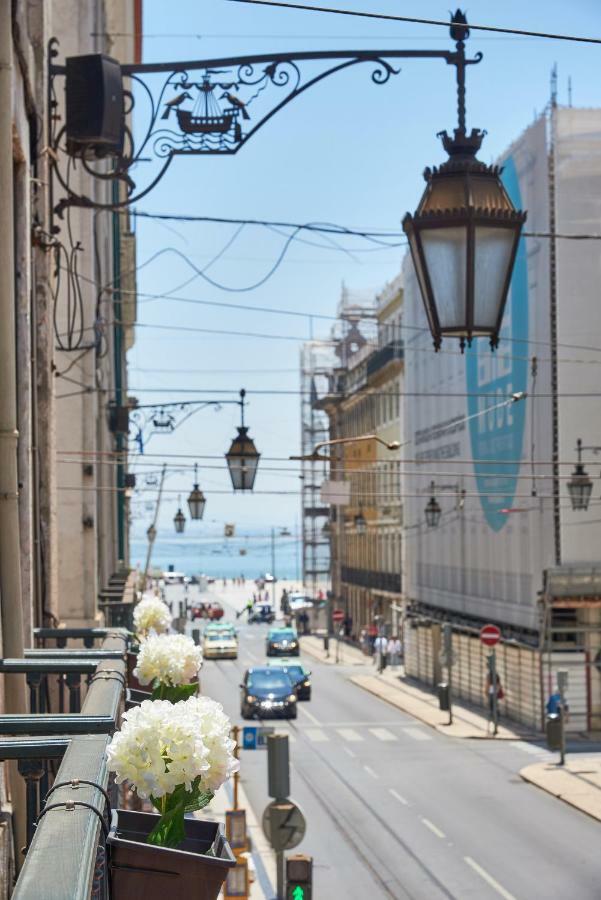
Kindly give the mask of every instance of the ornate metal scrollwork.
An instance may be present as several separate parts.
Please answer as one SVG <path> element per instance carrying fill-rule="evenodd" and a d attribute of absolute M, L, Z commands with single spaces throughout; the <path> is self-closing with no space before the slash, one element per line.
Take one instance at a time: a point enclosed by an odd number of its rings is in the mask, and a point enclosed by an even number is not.
<path fill-rule="evenodd" d="M 176 156 L 234 154 L 280 110 L 305 91 L 331 75 L 359 65 L 372 65 L 371 80 L 381 86 L 399 72 L 390 61 L 397 59 L 439 59 L 456 67 L 458 84 L 464 85 L 465 66 L 479 61 L 480 55 L 471 60 L 465 58 L 464 41 L 457 41 L 455 51 L 427 50 L 386 50 L 303 52 L 175 63 L 128 65 L 121 66 L 126 104 L 124 128 L 124 149 L 120 155 L 99 159 L 83 152 L 74 159 L 67 146 L 65 125 L 60 125 L 55 79 L 66 74 L 65 68 L 56 64 L 57 42 L 53 38 L 49 49 L 50 131 L 49 140 L 54 172 L 64 196 L 53 207 L 60 217 L 66 208 L 73 205 L 107 209 L 125 207 L 141 199 L 156 185 Z M 76 191 L 69 174 L 78 163 L 95 181 L 110 181 L 121 186 L 106 203 Z M 149 175 L 140 179 L 144 166 Z"/>

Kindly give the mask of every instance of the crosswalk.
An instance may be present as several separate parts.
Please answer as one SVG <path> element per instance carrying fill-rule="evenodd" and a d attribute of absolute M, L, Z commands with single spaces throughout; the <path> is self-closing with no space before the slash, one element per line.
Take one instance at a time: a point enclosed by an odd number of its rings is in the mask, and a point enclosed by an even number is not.
<path fill-rule="evenodd" d="M 358 744 L 373 738 L 383 743 L 389 743 L 398 742 L 404 735 L 416 741 L 427 741 L 432 739 L 428 732 L 418 727 L 405 727 L 398 729 L 399 733 L 396 734 L 384 727 L 369 727 L 361 729 L 350 727 L 330 727 L 326 728 L 312 727 L 304 727 L 295 735 L 290 728 L 288 733 L 291 743 L 295 743 L 301 733 L 310 743 L 316 744 L 327 743 L 341 739 L 346 743 L 353 744 Z"/>

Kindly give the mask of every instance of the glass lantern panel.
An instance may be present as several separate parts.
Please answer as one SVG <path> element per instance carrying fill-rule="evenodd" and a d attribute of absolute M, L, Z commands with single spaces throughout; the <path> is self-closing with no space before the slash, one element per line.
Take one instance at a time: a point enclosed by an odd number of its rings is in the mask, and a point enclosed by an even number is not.
<path fill-rule="evenodd" d="M 441 331 L 460 328 L 465 325 L 467 238 L 467 225 L 447 228 L 422 228 L 421 235 L 424 254 L 439 320 Z"/>
<path fill-rule="evenodd" d="M 476 226 L 475 231 L 474 309 L 474 322 L 475 330 L 494 329 L 504 299 L 503 292 L 510 263 L 516 234 L 515 227 L 502 227 Z"/>

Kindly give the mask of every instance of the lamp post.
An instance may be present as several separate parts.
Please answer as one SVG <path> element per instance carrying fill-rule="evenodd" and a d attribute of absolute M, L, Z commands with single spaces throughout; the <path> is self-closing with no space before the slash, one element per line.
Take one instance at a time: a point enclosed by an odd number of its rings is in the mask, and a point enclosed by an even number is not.
<path fill-rule="evenodd" d="M 206 499 L 203 493 L 199 488 L 198 479 L 198 465 L 196 462 L 193 470 L 195 471 L 193 488 L 188 497 L 187 501 L 191 519 L 196 520 L 202 520 L 206 503 Z"/>
<path fill-rule="evenodd" d="M 153 547 L 157 534 L 157 524 L 167 466 L 163 463 L 158 493 L 153 520 L 147 531 L 148 545 L 146 560 L 145 565 L 140 584 L 141 590 L 145 590 L 152 552 Z"/>
<path fill-rule="evenodd" d="M 252 491 L 257 471 L 260 455 L 255 446 L 254 442 L 248 434 L 248 428 L 245 424 L 244 416 L 245 397 L 246 393 L 243 388 L 240 392 L 241 424 L 237 429 L 238 433 L 234 438 L 229 450 L 225 455 L 234 491 Z"/>
<path fill-rule="evenodd" d="M 475 337 L 488 336 L 492 350 L 497 344 L 521 231 L 527 213 L 516 210 L 500 179 L 501 169 L 496 166 L 488 166 L 476 159 L 485 133 L 477 129 L 466 132 L 465 67 L 457 66 L 458 126 L 451 138 L 445 130 L 440 135 L 449 159 L 438 167 L 426 168 L 424 175 L 427 185 L 414 215 L 406 214 L 403 223 L 435 348 L 439 349 L 443 337 L 458 337 L 462 351 Z M 464 15 L 458 10 L 453 17 L 450 32 L 457 45 L 457 53 L 462 54 L 469 31 Z"/>
<path fill-rule="evenodd" d="M 567 488 L 569 495 L 573 511 L 587 511 L 592 492 L 593 484 L 581 461 L 583 448 L 581 439 L 579 437 L 576 449 L 578 456 L 578 461 L 572 474 L 567 483 Z"/>
<path fill-rule="evenodd" d="M 367 531 L 367 523 L 362 511 L 362 508 L 360 508 L 359 512 L 354 518 L 354 523 L 357 534 L 364 535 Z"/>

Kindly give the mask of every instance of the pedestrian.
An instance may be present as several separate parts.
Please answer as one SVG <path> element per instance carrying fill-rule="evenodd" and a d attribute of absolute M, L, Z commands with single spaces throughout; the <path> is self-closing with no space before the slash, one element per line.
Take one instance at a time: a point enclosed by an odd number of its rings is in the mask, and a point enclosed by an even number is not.
<path fill-rule="evenodd" d="M 399 666 L 401 654 L 401 643 L 398 636 L 394 636 L 389 639 L 387 645 L 387 655 L 390 666 L 395 668 Z"/>
<path fill-rule="evenodd" d="M 493 721 L 495 690 L 497 703 L 504 699 L 504 691 L 501 683 L 500 676 L 496 673 L 495 684 L 494 688 L 492 682 L 490 675 L 488 671 L 486 678 L 486 683 L 485 688 L 488 699 L 489 712 L 490 720 Z"/>
<path fill-rule="evenodd" d="M 387 652 L 388 642 L 385 636 L 383 634 L 376 637 L 374 644 L 375 655 L 374 656 L 374 663 L 377 663 L 379 672 L 382 672 L 386 666 L 387 662 Z"/>

